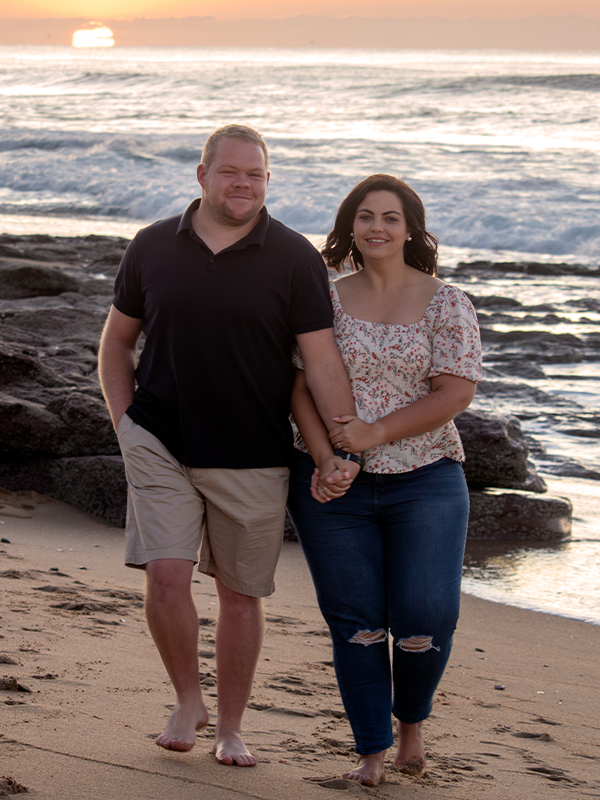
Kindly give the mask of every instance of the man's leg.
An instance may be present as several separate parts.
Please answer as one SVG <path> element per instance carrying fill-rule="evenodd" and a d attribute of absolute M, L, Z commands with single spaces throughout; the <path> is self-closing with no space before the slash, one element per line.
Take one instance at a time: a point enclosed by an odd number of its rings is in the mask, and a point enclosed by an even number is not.
<path fill-rule="evenodd" d="M 198 615 L 191 594 L 191 579 L 194 562 L 177 559 L 161 559 L 147 563 L 146 569 L 147 588 L 145 606 L 147 620 L 150 631 L 177 695 L 177 704 L 164 731 L 156 739 L 156 744 L 167 749 L 182 751 L 190 750 L 194 745 L 196 731 L 206 726 L 209 717 L 202 697 L 199 679 L 198 650 Z"/>
<path fill-rule="evenodd" d="M 243 595 L 227 588 L 218 577 L 215 579 L 220 603 L 216 639 L 217 681 L 217 697 L 218 709 L 214 751 L 217 762 L 228 765 L 255 766 L 256 760 L 246 747 L 241 737 L 241 721 L 251 692 L 255 672 L 262 645 L 264 630 L 264 616 L 261 598 Z"/>

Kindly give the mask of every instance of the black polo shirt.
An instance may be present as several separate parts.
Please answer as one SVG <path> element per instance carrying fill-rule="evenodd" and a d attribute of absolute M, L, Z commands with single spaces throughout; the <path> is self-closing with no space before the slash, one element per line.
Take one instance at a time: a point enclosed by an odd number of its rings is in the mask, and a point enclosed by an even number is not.
<path fill-rule="evenodd" d="M 137 392 L 127 413 L 136 422 L 154 434 L 180 462 L 190 467 L 257 468 L 289 465 L 292 451 L 292 433 L 288 415 L 293 377 L 291 351 L 297 334 L 333 327 L 326 270 L 322 258 L 306 239 L 269 216 L 264 206 L 254 229 L 242 240 L 214 255 L 192 229 L 191 216 L 201 201 L 195 200 L 184 214 L 162 220 L 138 232 L 123 257 L 115 283 L 113 303 L 117 309 L 128 316 L 141 319 L 145 341 L 136 372 Z"/>

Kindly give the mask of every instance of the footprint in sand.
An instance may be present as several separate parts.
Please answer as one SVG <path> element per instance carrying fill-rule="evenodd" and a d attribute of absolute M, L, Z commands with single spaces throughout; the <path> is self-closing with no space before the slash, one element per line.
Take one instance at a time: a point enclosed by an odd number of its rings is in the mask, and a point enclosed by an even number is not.
<path fill-rule="evenodd" d="M 521 731 L 510 734 L 517 738 L 530 739 L 534 739 L 546 742 L 550 742 L 554 741 L 553 737 L 549 734 L 544 732 L 541 733 L 524 731 Z"/>
<path fill-rule="evenodd" d="M 541 766 L 539 767 L 528 767 L 526 768 L 528 772 L 532 772 L 540 775 L 554 782 L 562 782 L 577 783 L 568 777 L 563 769 L 555 769 Z"/>
<path fill-rule="evenodd" d="M 302 779 L 316 784 L 322 787 L 337 790 L 342 790 L 361 789 L 362 787 L 354 781 L 352 781 L 337 777 L 305 777 Z"/>

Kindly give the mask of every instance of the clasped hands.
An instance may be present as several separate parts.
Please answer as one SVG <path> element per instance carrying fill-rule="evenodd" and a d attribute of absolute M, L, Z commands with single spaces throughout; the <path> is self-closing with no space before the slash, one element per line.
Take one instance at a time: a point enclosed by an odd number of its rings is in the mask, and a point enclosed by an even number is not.
<path fill-rule="evenodd" d="M 313 498 L 322 503 L 338 498 L 344 495 L 360 470 L 360 466 L 356 463 L 331 454 L 324 459 L 314 471 L 311 481 L 311 494 Z M 333 419 L 339 424 L 329 432 L 329 438 L 334 449 L 341 449 L 350 453 L 360 453 L 375 445 L 372 423 L 367 423 L 352 415 L 344 415 Z"/>

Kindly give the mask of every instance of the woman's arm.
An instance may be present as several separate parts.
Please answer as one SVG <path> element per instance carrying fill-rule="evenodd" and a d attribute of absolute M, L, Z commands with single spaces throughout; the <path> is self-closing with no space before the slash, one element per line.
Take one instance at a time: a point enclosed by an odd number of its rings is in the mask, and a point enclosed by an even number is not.
<path fill-rule="evenodd" d="M 301 435 L 317 467 L 317 472 L 320 479 L 321 492 L 317 490 L 315 480 L 311 489 L 312 496 L 321 502 L 341 496 L 345 493 L 358 473 L 359 467 L 356 463 L 334 456 L 333 449 L 325 426 L 322 421 L 307 385 L 304 370 L 296 369 L 296 376 L 291 398 L 291 411 Z"/>
<path fill-rule="evenodd" d="M 476 383 L 453 375 L 445 374 L 431 378 L 431 393 L 409 405 L 393 412 L 372 423 L 364 422 L 357 417 L 348 415 L 337 418 L 340 424 L 329 432 L 329 438 L 335 447 L 351 452 L 360 452 L 380 444 L 419 435 L 436 429 L 450 421 L 461 411 L 465 410 L 471 403 L 476 391 Z"/>

